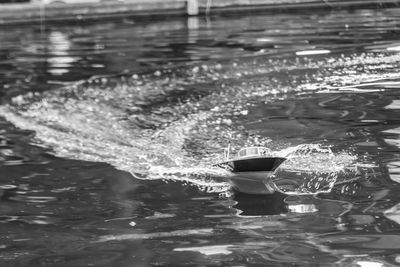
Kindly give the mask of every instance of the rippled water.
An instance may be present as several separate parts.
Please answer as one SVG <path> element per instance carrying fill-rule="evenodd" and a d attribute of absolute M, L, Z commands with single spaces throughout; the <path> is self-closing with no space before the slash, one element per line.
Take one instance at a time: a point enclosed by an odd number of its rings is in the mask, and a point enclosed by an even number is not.
<path fill-rule="evenodd" d="M 340 10 L 213 17 L 209 18 L 171 19 L 164 21 L 136 21 L 130 18 L 65 25 L 45 23 L 37 26 L 4 26 L 0 30 L 0 78 L 2 103 L 0 107 L 0 221 L 1 225 L 0 260 L 4 266 L 156 266 L 288 266 L 395 266 L 400 264 L 400 197 L 400 119 L 400 76 L 399 9 L 374 10 Z M 233 192 L 226 180 L 228 173 L 212 167 L 229 141 L 237 149 L 245 145 L 266 145 L 272 153 L 289 157 L 272 178 L 279 182 L 281 193 L 265 196 L 245 195 Z"/>

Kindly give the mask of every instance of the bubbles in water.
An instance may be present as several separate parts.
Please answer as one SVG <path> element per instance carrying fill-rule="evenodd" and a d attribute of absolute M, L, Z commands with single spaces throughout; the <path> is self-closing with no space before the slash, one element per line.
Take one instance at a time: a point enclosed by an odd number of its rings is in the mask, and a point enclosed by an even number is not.
<path fill-rule="evenodd" d="M 282 184 L 283 192 L 312 193 L 329 191 L 355 163 L 357 157 L 345 151 L 334 153 L 330 147 L 317 144 L 285 145 L 283 140 L 275 140 L 246 129 L 242 122 L 254 115 L 249 112 L 252 105 L 285 98 L 285 93 L 306 91 L 323 80 L 326 85 L 338 84 L 345 85 L 349 80 L 325 77 L 324 68 L 338 68 L 338 77 L 349 77 L 343 70 L 348 70 L 362 62 L 369 64 L 397 64 L 398 55 L 376 59 L 365 54 L 351 59 L 338 59 L 333 62 L 329 59 L 319 62 L 304 60 L 293 62 L 289 60 L 254 60 L 225 65 L 215 64 L 170 70 L 156 70 L 149 74 L 139 74 L 117 77 L 94 78 L 53 91 L 16 97 L 12 103 L 0 107 L 0 114 L 20 128 L 35 131 L 37 144 L 48 147 L 58 156 L 81 160 L 106 162 L 141 179 L 179 180 L 190 183 L 208 192 L 224 192 L 230 187 L 226 181 L 228 173 L 210 167 L 218 158 L 228 141 L 237 149 L 245 146 L 260 145 L 271 148 L 270 154 L 288 158 L 273 179 L 292 182 Z M 295 71 L 298 78 L 288 81 L 287 77 L 289 71 Z M 300 68 L 308 68 L 314 76 L 307 72 L 302 76 L 296 72 Z M 353 83 L 363 77 L 354 75 Z"/>
<path fill-rule="evenodd" d="M 277 155 L 286 157 L 287 159 L 280 168 L 272 179 L 279 189 L 286 194 L 311 194 L 329 192 L 341 176 L 350 171 L 356 160 L 356 156 L 348 154 L 347 152 L 335 153 L 329 147 L 318 144 L 303 144 L 297 146 L 291 147 L 277 152 Z"/>

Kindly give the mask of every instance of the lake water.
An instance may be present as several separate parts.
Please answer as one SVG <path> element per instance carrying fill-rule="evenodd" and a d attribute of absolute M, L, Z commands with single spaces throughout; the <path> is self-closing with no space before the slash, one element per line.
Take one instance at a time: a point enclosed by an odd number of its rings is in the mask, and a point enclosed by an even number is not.
<path fill-rule="evenodd" d="M 362 266 L 398 266 L 400 262 L 400 9 L 321 10 L 192 18 L 174 18 L 141 22 L 131 18 L 59 24 L 44 22 L 40 25 L 1 26 L 0 31 L 0 227 L 0 266 Z M 290 186 L 282 187 L 282 193 L 263 196 L 246 195 L 234 192 L 226 181 L 227 172 L 212 167 L 230 141 L 235 150 L 247 145 L 267 146 L 274 153 L 285 153 L 289 157 L 272 179 L 290 181 Z"/>

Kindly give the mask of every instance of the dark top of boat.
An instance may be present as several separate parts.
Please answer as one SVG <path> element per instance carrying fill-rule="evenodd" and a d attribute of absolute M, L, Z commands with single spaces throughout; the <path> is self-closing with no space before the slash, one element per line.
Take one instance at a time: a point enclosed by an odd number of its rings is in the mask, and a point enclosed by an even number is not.
<path fill-rule="evenodd" d="M 216 166 L 229 170 L 233 172 L 273 172 L 287 159 L 278 157 L 256 157 L 258 158 L 236 159 L 222 162 L 215 165 Z"/>
<path fill-rule="evenodd" d="M 225 161 L 215 164 L 215 166 L 223 168 L 234 172 L 273 172 L 287 159 L 282 157 L 269 157 L 265 155 L 267 149 L 263 147 L 247 147 L 242 149 L 238 152 L 237 157 L 232 159 L 226 159 Z"/>

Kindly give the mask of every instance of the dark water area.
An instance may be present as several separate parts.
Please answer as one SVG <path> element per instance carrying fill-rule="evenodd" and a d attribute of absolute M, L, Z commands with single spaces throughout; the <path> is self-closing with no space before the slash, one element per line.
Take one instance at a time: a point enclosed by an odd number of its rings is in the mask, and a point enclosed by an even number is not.
<path fill-rule="evenodd" d="M 384 9 L 336 10 L 231 16 L 213 16 L 209 18 L 173 18 L 161 21 L 139 21 L 129 18 L 83 23 L 4 26 L 0 29 L 0 232 L 0 266 L 347 266 L 398 266 L 400 262 L 400 53 L 400 9 Z M 247 145 L 267 146 L 273 154 L 286 155 L 288 159 L 271 179 L 288 182 L 279 193 L 261 196 L 241 194 L 233 191 L 226 179 L 227 172 L 212 167 L 229 141 L 236 150 Z"/>

